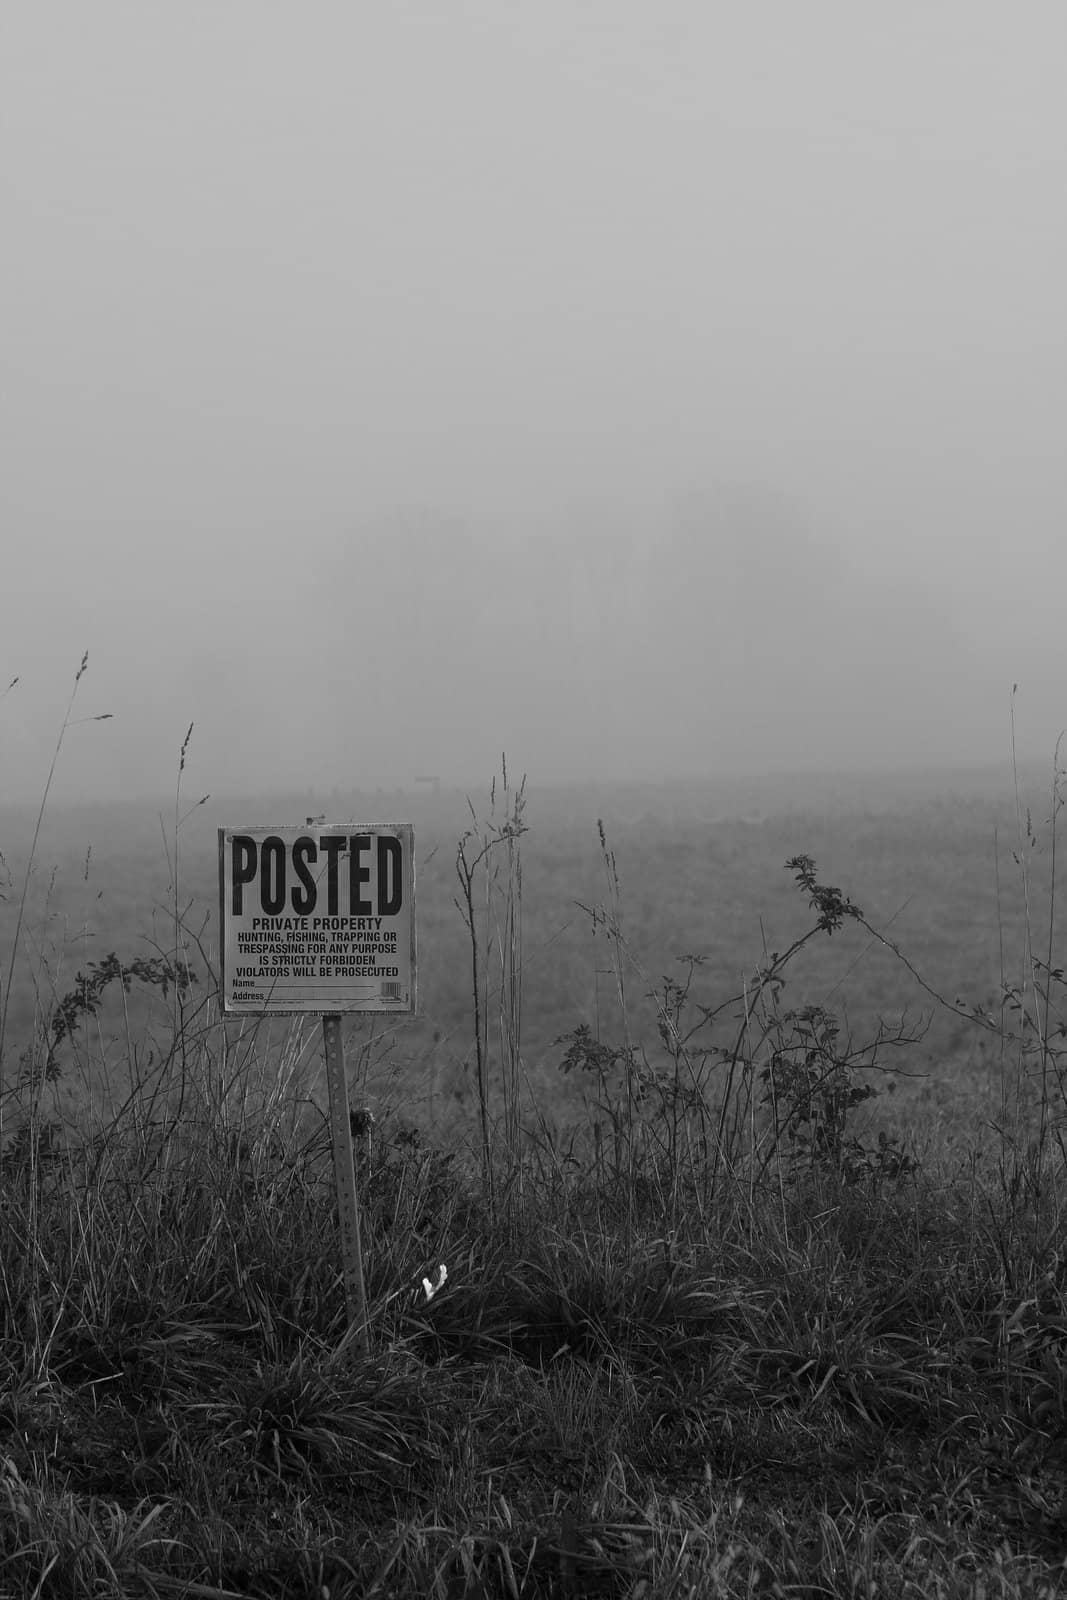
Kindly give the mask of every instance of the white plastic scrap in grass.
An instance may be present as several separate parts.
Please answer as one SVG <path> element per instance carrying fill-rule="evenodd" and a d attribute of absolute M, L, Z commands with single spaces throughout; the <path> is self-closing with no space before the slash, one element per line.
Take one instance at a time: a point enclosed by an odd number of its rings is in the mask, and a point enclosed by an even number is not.
<path fill-rule="evenodd" d="M 433 1282 L 428 1278 L 422 1278 L 422 1286 L 428 1303 L 443 1287 L 447 1278 L 447 1267 L 443 1262 L 438 1269 L 437 1282 Z"/>

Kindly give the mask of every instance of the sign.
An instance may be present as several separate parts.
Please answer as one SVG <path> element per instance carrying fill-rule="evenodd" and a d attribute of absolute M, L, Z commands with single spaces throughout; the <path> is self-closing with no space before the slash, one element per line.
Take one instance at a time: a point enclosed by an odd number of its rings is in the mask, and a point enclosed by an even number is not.
<path fill-rule="evenodd" d="M 337 1015 L 354 1012 L 414 1015 L 416 1000 L 416 954 L 413 827 L 409 824 L 367 826 L 326 824 L 298 827 L 219 829 L 221 984 L 223 1013 Z"/>

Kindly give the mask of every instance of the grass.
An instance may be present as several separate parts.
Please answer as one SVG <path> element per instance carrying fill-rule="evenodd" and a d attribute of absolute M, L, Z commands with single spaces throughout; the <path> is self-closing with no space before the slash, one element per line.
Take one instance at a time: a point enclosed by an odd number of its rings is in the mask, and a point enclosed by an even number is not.
<path fill-rule="evenodd" d="M 473 822 L 456 855 L 477 1012 L 478 1093 L 469 1146 L 439 1148 L 377 1106 L 355 1137 L 372 1339 L 365 1355 L 346 1336 L 328 1126 L 301 1101 L 306 1065 L 294 1043 L 278 1078 L 257 1030 L 231 1031 L 212 1012 L 210 950 L 186 932 L 175 888 L 173 938 L 152 967 L 95 965 L 116 993 L 128 980 L 165 994 L 172 1035 L 76 1136 L 49 1111 L 99 991 L 40 979 L 46 1003 L 33 1036 L 8 1041 L 0 1199 L 0 1596 L 489 1597 L 1051 1597 L 1067 1589 L 1067 1207 L 1057 1003 L 1063 983 L 1047 944 L 1000 1014 L 973 1019 L 1000 1049 L 994 1131 L 940 1163 L 899 1132 L 863 1128 L 856 1114 L 910 1043 L 902 1028 L 862 1046 L 823 1005 L 785 1004 L 783 975 L 799 949 L 869 923 L 806 855 L 788 863 L 811 925 L 783 955 L 770 951 L 734 999 L 705 996 L 698 957 L 657 992 L 654 1038 L 642 1041 L 630 996 L 647 984 L 627 936 L 621 876 L 603 835 L 604 902 L 587 911 L 608 954 L 621 1025 L 573 1029 L 564 1062 L 587 1087 L 588 1120 L 560 1130 L 535 1108 L 522 1114 L 521 790 L 504 781 L 504 821 Z"/>

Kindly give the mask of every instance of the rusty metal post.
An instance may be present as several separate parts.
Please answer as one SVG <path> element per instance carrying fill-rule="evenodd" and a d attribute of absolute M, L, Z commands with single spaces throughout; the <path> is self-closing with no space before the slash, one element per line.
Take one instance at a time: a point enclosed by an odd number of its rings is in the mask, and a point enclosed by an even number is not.
<path fill-rule="evenodd" d="M 359 1206 L 356 1186 L 352 1134 L 340 1015 L 332 1014 L 323 1017 L 323 1033 L 326 1061 L 335 1180 L 340 1236 L 342 1267 L 349 1331 L 354 1330 L 353 1343 L 359 1354 L 366 1355 L 369 1349 L 369 1333 L 363 1265 Z"/>

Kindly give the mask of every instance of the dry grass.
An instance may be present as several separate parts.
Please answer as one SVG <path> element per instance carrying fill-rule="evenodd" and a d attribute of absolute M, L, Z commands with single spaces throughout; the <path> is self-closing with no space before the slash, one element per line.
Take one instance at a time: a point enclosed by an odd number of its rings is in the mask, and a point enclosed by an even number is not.
<path fill-rule="evenodd" d="M 941 1164 L 904 1137 L 856 1133 L 857 1087 L 883 1080 L 821 1008 L 782 1004 L 783 956 L 769 956 L 735 1003 L 698 1001 L 700 967 L 660 994 L 658 1048 L 645 1050 L 629 1024 L 615 1039 L 575 1033 L 568 1065 L 589 1083 L 590 1122 L 560 1135 L 543 1118 L 517 1124 L 521 1045 L 521 871 L 514 791 L 507 791 L 505 824 L 473 825 L 463 899 L 478 985 L 484 1107 L 471 1154 L 439 1150 L 383 1113 L 357 1137 L 373 1348 L 362 1358 L 346 1337 L 327 1131 L 298 1101 L 307 1064 L 294 1041 L 276 1078 L 261 1034 L 230 1035 L 178 979 L 187 965 L 211 976 L 176 907 L 167 971 L 171 1037 L 79 1139 L 50 1113 L 50 1082 L 68 1061 L 51 1004 L 35 1037 L 8 1041 L 0 1202 L 0 1595 L 23 1596 L 474 1597 L 680 1596 L 1051 1597 L 1067 1588 L 1067 1211 L 1054 961 L 1045 952 L 1001 1037 L 1017 1078 L 1011 1117 L 972 1157 Z M 618 996 L 643 983 L 626 940 L 619 878 L 605 838 L 606 905 L 589 908 L 611 949 Z M 791 863 L 819 941 L 863 914 L 802 856 Z M 66 1018 L 76 1033 L 88 1014 L 75 1003 Z"/>

